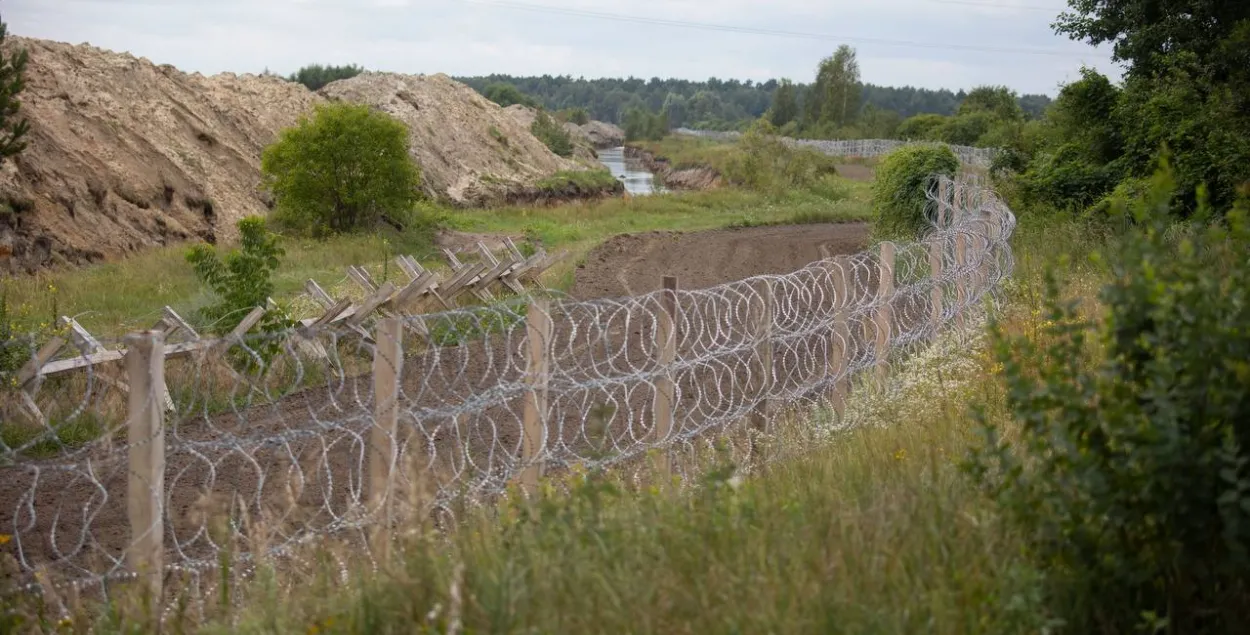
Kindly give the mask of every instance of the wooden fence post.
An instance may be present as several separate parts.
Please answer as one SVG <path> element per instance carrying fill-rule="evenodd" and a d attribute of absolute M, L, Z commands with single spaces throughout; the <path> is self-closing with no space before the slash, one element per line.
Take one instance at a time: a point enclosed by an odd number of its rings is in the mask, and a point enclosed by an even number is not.
<path fill-rule="evenodd" d="M 158 604 L 162 596 L 164 541 L 164 474 L 165 470 L 164 403 L 162 397 L 165 393 L 164 354 L 164 336 L 159 330 L 126 335 L 126 363 L 129 383 L 128 420 L 129 469 L 127 506 L 130 529 L 130 543 L 126 553 L 127 566 L 138 575 Z"/>
<path fill-rule="evenodd" d="M 675 384 L 671 368 L 676 358 L 676 328 L 678 279 L 674 276 L 664 276 L 661 310 L 657 316 L 656 340 L 658 348 L 658 365 L 662 372 L 656 382 L 656 394 L 653 408 L 654 428 L 654 440 L 658 443 L 665 441 L 671 433 L 674 422 L 675 394 Z M 667 448 L 661 448 L 657 460 L 657 471 L 666 481 L 670 479 L 672 473 L 670 456 Z"/>
<path fill-rule="evenodd" d="M 403 355 L 402 339 L 403 333 L 403 318 L 384 318 L 377 323 L 373 364 L 374 394 L 374 420 L 369 439 L 369 489 L 368 506 L 371 512 L 378 513 L 382 522 L 389 522 L 389 515 L 396 456 L 400 389 L 402 373 Z"/>
<path fill-rule="evenodd" d="M 939 333 L 942 325 L 943 306 L 944 300 L 943 275 L 946 240 L 935 238 L 942 235 L 946 227 L 946 206 L 945 201 L 947 196 L 948 182 L 943 178 L 939 182 L 939 203 L 937 213 L 937 226 L 934 239 L 929 244 L 931 274 L 933 285 L 931 292 L 931 319 L 934 338 Z"/>
<path fill-rule="evenodd" d="M 849 368 L 850 336 L 851 332 L 847 317 L 851 304 L 848 279 L 851 273 L 848 269 L 849 263 L 847 258 L 839 257 L 834 260 L 832 276 L 833 292 L 834 296 L 833 301 L 832 323 L 830 331 L 828 369 L 835 379 L 830 391 L 830 401 L 839 422 L 844 418 L 846 400 L 849 394 L 850 378 L 845 376 Z"/>
<path fill-rule="evenodd" d="M 758 453 L 757 446 L 759 436 L 766 432 L 771 413 L 771 403 L 768 395 L 772 388 L 773 362 L 773 343 L 772 339 L 775 308 L 775 301 L 771 278 L 764 278 L 760 291 L 761 304 L 759 313 L 754 316 L 751 330 L 756 342 L 756 353 L 760 361 L 760 371 L 756 384 L 756 393 L 760 400 L 750 414 L 749 447 L 750 460 L 754 461 Z"/>
<path fill-rule="evenodd" d="M 528 345 L 526 379 L 529 389 L 525 396 L 523 417 L 522 458 L 523 469 L 519 476 L 520 483 L 526 491 L 532 493 L 536 491 L 544 467 L 538 458 L 546 445 L 547 421 L 547 404 L 549 376 L 549 354 L 553 332 L 553 321 L 550 314 L 551 306 L 549 299 L 536 297 L 528 307 L 526 328 Z"/>
<path fill-rule="evenodd" d="M 885 242 L 880 245 L 880 261 L 878 295 L 879 305 L 876 316 L 876 345 L 877 377 L 878 381 L 884 383 L 889 371 L 886 361 L 889 355 L 890 339 L 892 331 L 892 302 L 894 291 L 895 263 L 895 245 L 890 242 Z"/>
<path fill-rule="evenodd" d="M 955 280 L 957 301 L 956 324 L 958 329 L 962 331 L 965 325 L 965 305 L 967 301 L 967 295 L 964 276 L 965 276 L 964 268 L 966 261 L 966 247 L 967 237 L 962 231 L 955 235 L 955 263 L 956 271 Z"/>

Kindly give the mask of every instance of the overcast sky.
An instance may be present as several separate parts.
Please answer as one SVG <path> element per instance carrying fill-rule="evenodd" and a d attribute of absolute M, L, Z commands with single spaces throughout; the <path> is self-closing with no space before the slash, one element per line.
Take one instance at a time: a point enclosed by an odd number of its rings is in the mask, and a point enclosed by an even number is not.
<path fill-rule="evenodd" d="M 1023 93 L 1055 94 L 1058 86 L 1077 77 L 1081 64 L 1095 67 L 1117 79 L 1121 73 L 1104 46 L 1097 50 L 1053 33 L 1050 25 L 1067 4 L 1062 0 L 514 0 L 2 0 L 0 14 L 13 34 L 100 46 L 203 73 L 273 71 L 286 74 L 307 63 L 356 63 L 371 69 L 411 73 L 484 74 L 665 77 L 811 80 L 818 61 L 844 42 L 857 48 L 864 82 L 958 89 L 983 84 L 1005 84 Z"/>

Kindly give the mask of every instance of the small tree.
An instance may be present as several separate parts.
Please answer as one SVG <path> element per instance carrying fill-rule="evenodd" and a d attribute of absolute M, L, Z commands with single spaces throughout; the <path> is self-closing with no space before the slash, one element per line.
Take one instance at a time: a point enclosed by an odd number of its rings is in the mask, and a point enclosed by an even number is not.
<path fill-rule="evenodd" d="M 357 76 L 365 70 L 361 67 L 356 65 L 336 66 L 325 66 L 314 64 L 303 67 L 288 77 L 289 81 L 301 83 L 311 90 L 315 91 L 332 82 Z"/>
<path fill-rule="evenodd" d="M 569 134 L 558 121 L 554 119 L 543 110 L 539 109 L 531 126 L 531 133 L 540 140 L 554 153 L 563 157 L 570 157 L 574 151 L 574 144 Z"/>
<path fill-rule="evenodd" d="M 16 118 L 21 105 L 16 96 L 24 89 L 24 73 L 28 57 L 24 49 L 12 55 L 6 55 L 0 50 L 0 164 L 5 159 L 21 152 L 26 145 L 22 138 L 27 134 L 29 126 L 27 121 Z M 7 37 L 7 25 L 0 20 L 0 45 Z"/>
<path fill-rule="evenodd" d="M 218 301 L 200 310 L 201 317 L 212 325 L 210 331 L 223 335 L 232 331 L 255 307 L 266 307 L 274 289 L 272 278 L 284 253 L 277 236 L 267 231 L 264 219 L 256 216 L 239 220 L 240 248 L 221 257 L 212 245 L 197 245 L 188 250 L 185 258 L 192 266 L 198 279 L 211 289 Z M 251 370 L 258 369 L 256 354 L 265 365 L 281 350 L 281 342 L 275 339 L 248 343 L 245 350 L 235 350 L 232 354 L 238 366 Z M 258 325 L 262 332 L 274 332 L 290 327 L 291 322 L 285 311 L 269 309 Z"/>
<path fill-rule="evenodd" d="M 318 235 L 338 233 L 370 226 L 383 218 L 406 217 L 420 196 L 420 172 L 409 154 L 407 129 L 404 124 L 365 105 L 336 103 L 318 106 L 313 117 L 303 117 L 295 127 L 283 131 L 279 140 L 265 150 L 262 159 L 262 170 L 276 200 L 273 218 L 280 223 Z"/>
<path fill-rule="evenodd" d="M 272 274 L 278 267 L 284 252 L 278 243 L 278 238 L 266 229 L 264 220 L 258 216 L 239 220 L 240 248 L 220 257 L 212 245 L 196 245 L 187 252 L 186 257 L 200 281 L 209 287 L 218 298 L 217 302 L 201 310 L 202 317 L 215 325 L 213 330 L 225 334 L 236 327 L 251 309 L 265 305 L 273 292 Z"/>

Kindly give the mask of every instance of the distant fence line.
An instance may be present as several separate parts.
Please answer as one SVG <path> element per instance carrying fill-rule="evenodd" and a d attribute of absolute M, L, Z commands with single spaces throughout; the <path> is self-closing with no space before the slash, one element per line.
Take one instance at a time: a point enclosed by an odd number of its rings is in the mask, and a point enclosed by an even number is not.
<path fill-rule="evenodd" d="M 44 568 L 56 579 L 85 583 L 136 578 L 161 588 L 167 578 L 200 582 L 199 572 L 216 568 L 223 553 L 244 565 L 264 556 L 282 556 L 319 537 L 338 536 L 381 550 L 375 533 L 421 515 L 452 523 L 468 501 L 487 501 L 513 486 L 532 490 L 543 474 L 575 466 L 624 467 L 655 453 L 660 474 L 684 472 L 679 458 L 716 440 L 747 440 L 747 461 L 759 461 L 752 444 L 789 412 L 818 405 L 841 412 L 853 379 L 884 379 L 892 363 L 979 312 L 1013 269 L 1009 243 L 1016 217 L 993 193 L 973 183 L 940 178 L 933 181 L 928 212 L 934 229 L 915 243 L 883 243 L 857 254 L 824 259 L 790 274 L 760 276 L 704 289 L 681 289 L 673 277 L 658 291 L 633 297 L 580 301 L 531 294 L 502 304 L 419 315 L 388 313 L 362 324 L 317 323 L 284 332 L 241 335 L 170 358 L 162 330 L 137 333 L 125 338 L 124 370 L 83 364 L 79 373 L 56 376 L 56 401 L 40 410 L 45 418 L 0 444 L 0 525 L 25 575 Z"/>
<path fill-rule="evenodd" d="M 872 139 L 860 140 L 806 140 L 783 137 L 784 141 L 792 145 L 812 147 L 831 156 L 872 158 L 886 155 L 899 148 L 914 145 L 941 145 L 950 148 L 963 164 L 982 169 L 989 169 L 996 153 L 996 149 L 971 147 L 937 142 Z M 708 131 L 679 128 L 672 131 L 677 134 L 722 140 L 735 140 L 741 137 L 742 133 L 734 131 Z"/>

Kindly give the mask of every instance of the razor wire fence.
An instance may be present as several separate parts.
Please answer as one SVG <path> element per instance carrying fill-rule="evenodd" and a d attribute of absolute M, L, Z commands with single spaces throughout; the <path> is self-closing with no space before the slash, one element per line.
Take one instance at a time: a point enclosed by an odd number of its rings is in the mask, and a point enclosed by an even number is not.
<path fill-rule="evenodd" d="M 673 278 L 659 291 L 631 297 L 579 301 L 533 293 L 500 303 L 428 314 L 381 317 L 367 327 L 316 323 L 288 331 L 244 334 L 191 346 L 167 340 L 163 331 L 148 331 L 80 350 L 84 358 L 101 347 L 122 350 L 118 359 L 49 378 L 37 396 L 40 420 L 6 413 L 0 457 L 0 531 L 26 580 L 63 580 L 81 586 L 119 579 L 190 580 L 228 560 L 244 570 L 259 559 L 297 554 L 301 545 L 332 536 L 375 548 L 377 531 L 422 516 L 446 524 L 515 487 L 531 489 L 542 476 L 577 466 L 684 474 L 683 457 L 718 439 L 741 445 L 751 461 L 754 438 L 794 410 L 822 404 L 840 412 L 853 380 L 883 378 L 894 362 L 978 314 L 1012 270 L 1013 214 L 993 193 L 972 182 L 941 178 L 930 189 L 931 232 L 913 243 L 882 243 L 864 252 L 821 260 L 789 274 L 759 276 L 703 289 L 680 289 Z"/>
<path fill-rule="evenodd" d="M 832 156 L 854 158 L 874 158 L 884 156 L 900 148 L 915 145 L 938 145 L 950 148 L 962 163 L 971 167 L 982 169 L 990 169 L 997 151 L 991 148 L 981 148 L 949 144 L 941 142 L 878 139 L 844 140 L 812 140 L 783 137 L 783 141 L 791 146 L 802 147 L 810 147 Z M 680 128 L 672 131 L 677 134 L 727 141 L 737 140 L 743 134 L 735 131 L 709 131 Z"/>

